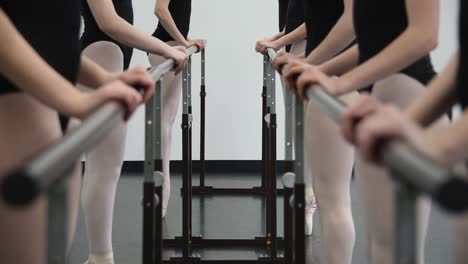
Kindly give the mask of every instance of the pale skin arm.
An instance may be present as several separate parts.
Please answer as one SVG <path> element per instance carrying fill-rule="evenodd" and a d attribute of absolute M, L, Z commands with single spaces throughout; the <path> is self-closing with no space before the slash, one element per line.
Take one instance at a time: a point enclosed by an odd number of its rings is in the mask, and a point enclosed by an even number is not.
<path fill-rule="evenodd" d="M 274 45 L 279 47 L 283 47 L 291 44 L 304 39 L 308 36 L 307 35 L 305 23 L 303 23 L 297 28 L 293 31 L 273 41 Z"/>
<path fill-rule="evenodd" d="M 369 85 L 391 74 L 399 71 L 410 65 L 422 57 L 426 55 L 437 46 L 438 40 L 439 18 L 439 0 L 406 0 L 406 6 L 408 17 L 408 27 L 401 35 L 377 55 L 353 70 L 339 78 L 335 90 L 335 94 L 345 94 Z"/>
<path fill-rule="evenodd" d="M 169 10 L 169 6 L 170 0 L 157 0 L 154 13 L 159 19 L 159 21 L 172 38 L 176 41 L 182 45 L 188 47 L 189 43 L 182 34 L 177 27 L 173 18 Z"/>
<path fill-rule="evenodd" d="M 148 52 L 148 53 L 160 55 L 164 57 L 169 57 L 173 58 L 176 51 L 166 44 L 158 39 L 151 36 L 133 26 L 123 19 L 116 13 L 112 0 L 88 0 L 88 4 L 99 27 L 102 31 L 117 41 L 126 45 L 132 47 Z"/>
<path fill-rule="evenodd" d="M 319 65 L 332 58 L 347 47 L 354 39 L 355 35 L 353 23 L 353 0 L 344 0 L 344 11 L 342 15 L 333 28 L 329 33 L 325 39 L 321 42 L 319 46 L 312 51 L 305 60 L 308 63 L 316 65 Z"/>
<path fill-rule="evenodd" d="M 423 126 L 427 126 L 449 111 L 455 102 L 455 90 L 457 81 L 457 77 L 459 60 L 458 53 L 451 60 L 449 64 L 438 77 L 431 82 L 426 92 L 421 95 L 405 112 L 408 118 Z"/>
<path fill-rule="evenodd" d="M 104 69 L 93 61 L 85 56 L 81 56 L 81 60 L 80 69 L 78 77 L 78 82 L 88 87 L 93 88 L 98 87 L 108 82 L 112 78 L 112 74 Z"/>
<path fill-rule="evenodd" d="M 355 46 L 351 47 L 344 52 L 319 66 L 319 69 L 324 73 L 331 76 L 336 75 L 340 75 L 347 72 L 351 70 L 357 66 L 359 61 L 359 52 L 358 45 L 353 45 Z"/>

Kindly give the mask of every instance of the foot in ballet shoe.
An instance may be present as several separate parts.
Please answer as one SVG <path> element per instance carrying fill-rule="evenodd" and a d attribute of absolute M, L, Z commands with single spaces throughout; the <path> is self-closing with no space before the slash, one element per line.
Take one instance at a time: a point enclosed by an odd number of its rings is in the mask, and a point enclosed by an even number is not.
<path fill-rule="evenodd" d="M 312 235 L 313 231 L 313 217 L 314 213 L 316 210 L 317 206 L 315 202 L 315 197 L 312 188 L 306 188 L 306 199 L 305 226 L 305 235 L 309 235 L 308 236 Z"/>
<path fill-rule="evenodd" d="M 88 261 L 87 261 L 83 264 L 114 264 L 113 253 L 108 253 L 110 254 L 100 255 L 90 255 Z"/>
<path fill-rule="evenodd" d="M 165 218 L 167 210 L 171 192 L 170 187 L 170 180 L 168 177 L 164 177 L 163 188 L 163 195 L 162 206 L 163 208 L 162 213 L 162 217 Z"/>

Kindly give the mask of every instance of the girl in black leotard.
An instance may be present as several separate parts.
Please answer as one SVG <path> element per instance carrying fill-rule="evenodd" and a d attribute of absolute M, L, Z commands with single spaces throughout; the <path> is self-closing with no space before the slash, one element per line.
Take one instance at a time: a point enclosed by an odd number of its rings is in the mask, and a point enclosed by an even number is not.
<path fill-rule="evenodd" d="M 351 263 L 355 237 L 353 221 L 350 203 L 350 180 L 354 157 L 354 151 L 347 143 L 343 141 L 341 135 L 334 122 L 329 119 L 318 109 L 312 105 L 308 105 L 305 114 L 305 131 L 311 131 L 305 134 L 304 153 L 305 151 L 304 174 L 306 183 L 312 180 L 319 214 L 323 255 L 326 263 Z M 306 26 L 307 30 L 307 45 L 305 62 L 291 58 L 287 55 L 278 57 L 274 62 L 277 68 L 284 63 L 296 64 L 305 67 L 310 63 L 319 64 L 333 57 L 348 46 L 354 38 L 354 31 L 352 27 L 352 0 L 329 0 L 323 1 L 316 0 L 312 1 L 304 1 Z M 340 98 L 348 103 L 357 97 L 357 92 Z M 307 223 L 312 222 L 310 212 L 314 209 L 307 208 Z"/>
<path fill-rule="evenodd" d="M 82 11 L 85 27 L 81 42 L 83 46 L 83 53 L 110 71 L 115 72 L 120 72 L 129 66 L 133 48 L 137 48 L 152 54 L 158 54 L 166 58 L 172 58 L 176 60 L 177 64 L 175 71 L 179 72 L 187 61 L 186 49 L 182 47 L 171 47 L 160 40 L 142 32 L 133 26 L 133 12 L 131 0 L 82 0 L 83 7 Z M 87 154 L 82 197 L 90 254 L 87 264 L 113 264 L 112 235 L 112 223 L 115 193 L 124 157 L 124 148 L 127 126 L 123 122 L 113 131 L 99 147 Z"/>
<path fill-rule="evenodd" d="M 342 128 L 347 139 L 358 146 L 366 160 L 375 164 L 376 160 L 374 151 L 375 145 L 383 140 L 396 139 L 403 141 L 413 146 L 432 160 L 447 167 L 464 164 L 468 158 L 467 146 L 468 142 L 468 117 L 466 113 L 449 126 L 435 130 L 427 129 L 427 127 L 448 112 L 453 105 L 458 102 L 466 109 L 468 100 L 466 94 L 468 70 L 467 66 L 468 60 L 468 4 L 464 1 L 460 1 L 460 50 L 440 75 L 432 82 L 424 93 L 415 100 L 404 112 L 400 112 L 395 106 L 389 104 L 383 105 L 370 97 L 364 96 L 355 104 L 351 106 L 342 118 L 344 120 Z M 465 263 L 468 258 L 466 247 L 468 240 L 468 218 L 466 214 L 453 217 L 453 243 L 456 263 L 460 264 Z M 349 125 L 356 119 L 364 120 L 356 127 Z M 369 111 L 359 111 L 364 108 Z M 461 174 L 466 176 L 466 172 Z"/>
<path fill-rule="evenodd" d="M 142 98 L 135 90 L 121 83 L 115 83 L 104 86 L 91 93 L 81 93 L 73 85 L 77 81 L 96 87 L 121 75 L 106 79 L 110 74 L 80 55 L 78 39 L 80 21 L 78 1 L 45 0 L 41 1 L 2 1 L 0 3 L 0 30 L 3 42 L 0 48 L 0 127 L 0 178 L 42 150 L 62 136 L 58 120 L 57 111 L 72 116 L 82 118 L 87 116 L 98 107 L 110 99 L 120 99 L 128 104 L 130 110 L 135 108 Z M 25 208 L 11 208 L 0 200 L 0 254 L 2 263 L 37 264 L 46 263 L 46 202 L 42 198 Z M 73 239 L 74 224 L 78 207 L 76 203 L 79 186 L 80 172 L 71 177 L 69 193 L 70 207 L 70 226 L 69 241 Z M 148 75 L 125 73 L 125 76 L 139 77 L 148 82 Z M 154 84 L 142 83 L 143 87 L 150 88 Z"/>
<path fill-rule="evenodd" d="M 331 94 L 339 96 L 370 86 L 374 86 L 373 95 L 382 101 L 395 103 L 400 107 L 405 107 L 422 93 L 428 80 L 435 75 L 428 57 L 429 52 L 436 46 L 438 34 L 439 0 L 390 0 L 386 1 L 354 0 L 354 23 L 358 45 L 350 49 L 319 67 L 310 66 L 306 69 L 299 69 L 293 65 L 285 72 L 290 78 L 299 73 L 303 73 L 295 83 L 298 89 L 298 93 L 302 94 L 304 87 L 314 83 L 318 83 L 325 87 Z M 391 210 L 382 210 L 382 208 L 393 208 L 392 203 L 393 199 L 390 180 L 381 169 L 370 165 L 357 158 L 355 169 L 356 177 L 363 193 L 363 201 L 366 212 L 366 217 L 370 263 L 392 263 L 393 251 L 392 237 L 393 229 Z M 420 218 L 421 230 L 418 243 L 418 262 L 422 264 L 424 256 L 423 244 L 428 217 L 429 207 L 427 203 L 421 203 Z M 325 73 L 332 74 L 343 74 L 339 77 L 329 78 Z"/>
<path fill-rule="evenodd" d="M 191 0 L 156 0 L 155 13 L 159 19 L 159 23 L 153 35 L 171 46 L 181 45 L 185 47 L 196 45 L 201 49 L 205 48 L 202 40 L 190 40 L 188 37 L 190 27 L 191 7 Z M 164 76 L 162 97 L 163 99 L 162 125 L 163 129 L 162 133 L 163 147 L 163 171 L 164 177 L 162 205 L 163 203 L 163 217 L 165 217 L 170 196 L 170 158 L 172 138 L 172 129 L 176 116 L 182 89 L 182 76 L 169 73 Z M 151 65 L 155 66 L 160 64 L 164 59 L 163 57 L 150 54 L 149 59 Z"/>

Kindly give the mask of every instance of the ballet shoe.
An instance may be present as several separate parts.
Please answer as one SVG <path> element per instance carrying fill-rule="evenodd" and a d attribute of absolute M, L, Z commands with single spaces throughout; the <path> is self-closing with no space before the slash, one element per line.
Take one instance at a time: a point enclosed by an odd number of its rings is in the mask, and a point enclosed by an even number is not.
<path fill-rule="evenodd" d="M 162 218 L 165 218 L 169 201 L 171 192 L 170 187 L 170 179 L 166 177 L 164 177 L 163 185 L 163 189 L 162 210 Z"/>
<path fill-rule="evenodd" d="M 312 235 L 313 231 L 313 216 L 317 208 L 314 195 L 313 190 L 311 187 L 307 187 L 306 190 L 306 198 L 305 219 L 305 235 L 309 235 L 308 236 Z"/>
<path fill-rule="evenodd" d="M 88 261 L 87 261 L 83 264 L 114 264 L 113 253 L 108 253 L 110 254 L 100 255 L 90 255 Z"/>

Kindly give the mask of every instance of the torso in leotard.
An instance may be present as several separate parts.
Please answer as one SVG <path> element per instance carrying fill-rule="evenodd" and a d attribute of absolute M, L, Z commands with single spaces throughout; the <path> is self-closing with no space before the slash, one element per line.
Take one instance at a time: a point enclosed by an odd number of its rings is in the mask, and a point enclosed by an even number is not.
<path fill-rule="evenodd" d="M 344 11 L 344 5 L 343 0 L 301 0 L 303 1 L 305 16 L 305 20 L 307 31 L 307 41 L 306 54 L 308 54 L 318 46 L 325 38 L 332 29 L 336 23 L 342 15 Z"/>
<path fill-rule="evenodd" d="M 0 6 L 10 19 L 17 29 L 41 57 L 59 73 L 69 81 L 75 83 L 77 79 L 80 58 L 79 41 L 78 41 L 80 26 L 80 4 L 79 0 L 15 0 L 0 0 Z M 0 94 L 20 91 L 20 89 L 0 74 Z"/>
<path fill-rule="evenodd" d="M 100 30 L 87 2 L 87 0 L 82 0 L 82 14 L 84 22 L 84 30 L 83 34 L 81 38 L 81 44 L 83 50 L 90 45 L 96 42 L 101 41 L 107 41 L 112 42 L 118 45 L 121 49 L 123 53 L 124 57 L 124 68 L 128 70 L 132 56 L 133 52 L 133 48 L 127 46 L 116 41 L 106 34 Z M 133 13 L 132 0 L 112 0 L 116 11 L 119 16 L 129 23 L 133 25 Z"/>
<path fill-rule="evenodd" d="M 354 23 L 360 56 L 359 60 L 361 64 L 379 53 L 399 36 L 408 27 L 408 20 L 405 0 L 354 0 Z M 423 84 L 426 84 L 436 75 L 429 55 L 426 55 L 408 67 L 402 70 L 401 72 L 417 80 Z"/>
<path fill-rule="evenodd" d="M 287 12 L 285 30 L 284 34 L 288 34 L 290 33 L 296 29 L 303 23 L 304 23 L 304 12 L 302 0 L 289 0 Z M 290 52 L 291 45 L 290 45 L 286 47 L 286 51 Z"/>
<path fill-rule="evenodd" d="M 465 110 L 468 106 L 468 3 L 464 0 L 460 0 L 460 19 L 459 30 L 460 52 L 459 54 L 460 58 L 458 71 L 457 90 L 457 97 L 458 101 L 462 106 Z"/>
<path fill-rule="evenodd" d="M 287 14 L 288 8 L 288 4 L 289 0 L 278 0 L 278 4 L 279 10 L 278 8 L 279 14 L 279 30 L 280 32 L 284 30 L 286 25 Z"/>
<path fill-rule="evenodd" d="M 190 27 L 191 9 L 191 0 L 170 0 L 169 7 L 169 11 L 178 29 L 185 38 L 187 38 L 189 31 Z M 166 31 L 161 23 L 159 23 L 153 35 L 155 37 L 165 42 L 172 41 L 174 40 L 167 31 Z"/>

